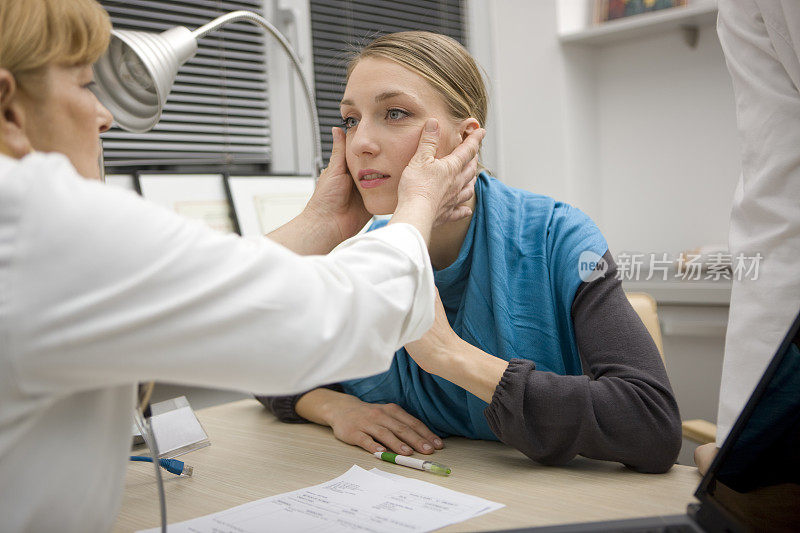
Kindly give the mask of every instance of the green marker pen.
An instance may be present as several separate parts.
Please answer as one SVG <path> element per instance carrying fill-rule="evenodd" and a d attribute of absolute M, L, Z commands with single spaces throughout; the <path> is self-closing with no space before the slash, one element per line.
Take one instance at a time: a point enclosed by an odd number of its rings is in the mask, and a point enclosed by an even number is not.
<path fill-rule="evenodd" d="M 375 456 L 380 459 L 389 462 L 438 474 L 438 475 L 447 476 L 451 474 L 451 469 L 441 464 L 432 461 L 403 456 L 389 452 L 374 452 Z"/>

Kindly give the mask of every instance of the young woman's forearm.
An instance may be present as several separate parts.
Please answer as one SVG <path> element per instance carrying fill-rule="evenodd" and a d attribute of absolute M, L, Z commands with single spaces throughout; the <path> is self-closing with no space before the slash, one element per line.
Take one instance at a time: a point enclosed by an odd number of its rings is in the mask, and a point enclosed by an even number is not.
<path fill-rule="evenodd" d="M 508 366 L 508 361 L 496 357 L 462 340 L 449 354 L 449 362 L 436 374 L 467 390 L 487 403 L 491 403 L 495 390 Z"/>
<path fill-rule="evenodd" d="M 318 388 L 310 391 L 302 396 L 296 403 L 295 408 L 297 415 L 311 422 L 321 425 L 330 426 L 330 414 L 337 404 L 342 401 L 352 397 L 349 395 L 325 388 Z"/>

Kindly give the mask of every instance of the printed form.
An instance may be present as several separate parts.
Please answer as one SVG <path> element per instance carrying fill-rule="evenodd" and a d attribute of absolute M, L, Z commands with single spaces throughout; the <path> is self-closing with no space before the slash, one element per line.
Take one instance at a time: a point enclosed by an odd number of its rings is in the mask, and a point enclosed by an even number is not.
<path fill-rule="evenodd" d="M 373 469 L 368 471 L 354 465 L 346 473 L 330 481 L 314 486 L 262 499 L 220 512 L 168 526 L 169 533 L 251 533 L 267 531 L 330 533 L 339 532 L 420 532 L 431 531 L 499 509 L 504 505 L 441 487 L 434 484 Z M 158 527 L 143 533 L 159 532 Z"/>

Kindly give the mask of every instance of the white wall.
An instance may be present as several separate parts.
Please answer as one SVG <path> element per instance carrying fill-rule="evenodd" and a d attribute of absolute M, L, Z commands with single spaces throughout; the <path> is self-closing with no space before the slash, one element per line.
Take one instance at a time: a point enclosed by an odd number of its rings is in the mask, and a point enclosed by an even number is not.
<path fill-rule="evenodd" d="M 550 1 L 503 0 L 489 2 L 490 13 L 485 29 L 492 37 L 492 65 L 486 68 L 494 73 L 494 79 L 489 80 L 494 111 L 488 126 L 488 135 L 502 138 L 502 145 L 498 147 L 498 165 L 493 169 L 499 178 L 511 185 L 563 197 L 566 190 L 564 182 L 565 168 L 563 63 L 558 42 L 555 38 L 555 4 Z"/>
<path fill-rule="evenodd" d="M 598 169 L 603 185 L 600 198 L 603 229 L 618 250 L 672 252 L 708 243 L 726 243 L 730 208 L 740 170 L 734 99 L 730 80 L 713 26 L 701 31 L 697 48 L 691 49 L 674 33 L 607 47 L 599 55 L 596 74 L 597 116 Z"/>
<path fill-rule="evenodd" d="M 552 196 L 578 206 L 595 219 L 604 232 L 613 251 L 673 252 L 705 244 L 726 243 L 730 204 L 740 169 L 733 92 L 713 25 L 702 26 L 697 47 L 688 48 L 678 31 L 598 47 L 562 46 L 557 39 L 557 9 L 556 0 L 470 0 L 470 12 L 482 12 L 482 29 L 491 35 L 491 45 L 476 54 L 488 63 L 495 106 L 488 133 L 498 137 L 495 173 L 508 184 Z"/>

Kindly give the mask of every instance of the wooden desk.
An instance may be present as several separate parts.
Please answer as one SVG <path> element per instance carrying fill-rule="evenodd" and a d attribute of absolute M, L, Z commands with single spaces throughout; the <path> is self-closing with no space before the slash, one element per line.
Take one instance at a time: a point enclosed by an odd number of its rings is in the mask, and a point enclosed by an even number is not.
<path fill-rule="evenodd" d="M 365 469 L 379 467 L 386 471 L 422 480 L 505 504 L 503 509 L 446 528 L 441 531 L 476 531 L 583 521 L 606 520 L 650 515 L 683 513 L 700 479 L 694 468 L 675 466 L 669 473 L 661 475 L 638 474 L 618 464 L 578 458 L 565 467 L 544 467 L 532 462 L 519 452 L 501 443 L 454 438 L 446 438 L 445 449 L 434 453 L 435 459 L 451 467 L 454 474 L 446 478 L 380 461 L 363 450 L 338 442 L 328 428 L 307 424 L 282 424 L 254 400 L 244 400 L 197 411 L 213 445 L 180 457 L 195 468 L 193 478 L 181 478 L 164 473 L 169 523 L 174 523 L 230 508 L 247 502 L 325 482 L 344 473 L 355 463 Z M 149 463 L 133 463 L 129 466 L 122 506 L 114 531 L 128 531 L 159 526 L 157 497 L 153 468 Z"/>

